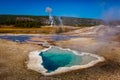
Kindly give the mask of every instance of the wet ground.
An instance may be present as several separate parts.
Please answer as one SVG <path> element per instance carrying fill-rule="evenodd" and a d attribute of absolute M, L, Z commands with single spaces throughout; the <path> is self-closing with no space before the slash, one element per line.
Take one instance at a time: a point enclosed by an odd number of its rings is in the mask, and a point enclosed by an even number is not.
<path fill-rule="evenodd" d="M 32 41 L 31 38 L 35 37 L 33 38 L 46 39 L 53 41 L 67 40 L 71 38 L 76 38 L 80 36 L 74 36 L 60 35 L 53 35 L 47 36 L 43 35 L 45 36 L 41 35 L 37 36 L 33 35 L 35 36 L 31 35 L 2 35 L 1 34 L 0 39 L 12 40 L 10 41 L 21 42 Z M 33 39 L 33 41 L 34 41 L 34 40 Z"/>

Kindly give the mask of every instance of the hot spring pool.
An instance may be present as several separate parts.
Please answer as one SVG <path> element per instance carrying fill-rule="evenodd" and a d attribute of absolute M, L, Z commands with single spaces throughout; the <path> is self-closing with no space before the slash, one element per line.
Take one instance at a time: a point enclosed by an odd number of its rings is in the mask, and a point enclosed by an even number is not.
<path fill-rule="evenodd" d="M 44 68 L 48 70 L 48 72 L 50 72 L 54 71 L 60 67 L 70 67 L 74 65 L 80 65 L 81 61 L 82 61 L 82 57 L 80 56 L 78 56 L 72 53 L 72 51 L 62 50 L 58 48 L 54 47 L 50 47 L 52 48 L 47 51 L 44 51 L 40 53 L 40 57 L 41 56 L 43 61 L 42 64 L 44 67 Z"/>
<path fill-rule="evenodd" d="M 52 75 L 56 74 L 70 71 L 79 69 L 86 68 L 90 67 L 96 64 L 96 63 L 104 61 L 104 58 L 97 55 L 84 52 L 79 53 L 75 51 L 68 49 L 63 49 L 58 47 L 52 46 L 48 48 L 40 51 L 35 51 L 30 53 L 29 56 L 29 60 L 27 65 L 28 69 L 31 69 L 41 73 L 44 75 Z"/>

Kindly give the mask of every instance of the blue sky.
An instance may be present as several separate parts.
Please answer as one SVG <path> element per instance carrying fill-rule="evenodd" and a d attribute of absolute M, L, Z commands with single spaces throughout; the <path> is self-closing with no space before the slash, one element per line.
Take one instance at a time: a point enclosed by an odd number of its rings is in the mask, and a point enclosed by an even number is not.
<path fill-rule="evenodd" d="M 36 15 L 40 16 L 43 15 L 47 15 L 46 11 L 45 13 L 45 8 L 47 7 L 51 7 L 52 9 L 52 15 L 59 16 L 68 16 L 72 17 L 89 18 L 102 18 L 104 13 L 108 11 L 112 8 L 116 8 L 115 11 L 116 9 L 119 10 L 120 8 L 120 0 L 0 0 L 0 14 L 7 14 L 24 15 Z"/>

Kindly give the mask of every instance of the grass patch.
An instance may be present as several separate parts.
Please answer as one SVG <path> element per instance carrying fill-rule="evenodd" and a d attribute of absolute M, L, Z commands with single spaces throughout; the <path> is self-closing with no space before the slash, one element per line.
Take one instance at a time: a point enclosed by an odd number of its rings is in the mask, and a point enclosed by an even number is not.
<path fill-rule="evenodd" d="M 59 33 L 71 31 L 76 29 L 74 28 L 75 29 L 68 27 L 54 27 L 44 26 L 40 28 L 22 28 L 8 27 L 0 28 L 0 33 L 9 33 L 22 34 L 37 34 L 41 33 L 46 34 L 50 34 Z"/>

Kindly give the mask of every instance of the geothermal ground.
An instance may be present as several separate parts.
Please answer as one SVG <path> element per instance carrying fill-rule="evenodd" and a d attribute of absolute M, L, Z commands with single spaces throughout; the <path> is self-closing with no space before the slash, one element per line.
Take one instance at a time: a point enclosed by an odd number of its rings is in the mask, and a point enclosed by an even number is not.
<path fill-rule="evenodd" d="M 27 42 L 28 43 L 19 43 L 6 40 L 0 40 L 0 80 L 120 80 L 120 27 L 110 28 L 104 26 L 100 26 L 97 28 L 93 27 L 89 28 L 85 28 L 78 30 L 72 32 L 64 33 L 64 35 L 71 35 L 80 36 L 77 38 L 72 38 L 67 40 L 57 41 L 52 42 L 52 44 L 56 45 L 63 48 L 69 48 L 74 50 L 88 52 L 99 55 L 105 57 L 106 61 L 105 63 L 99 64 L 93 67 L 86 69 L 82 70 L 78 70 L 67 73 L 62 74 L 58 75 L 50 76 L 49 77 L 41 75 L 40 73 L 27 69 L 26 63 L 28 60 L 28 54 L 32 51 L 39 50 L 43 50 L 41 49 L 45 48 L 39 45 Z M 42 38 L 38 39 L 37 37 L 37 40 L 39 40 Z M 50 44 L 49 40 L 45 40 L 48 41 Z M 32 40 L 36 40 L 34 39 L 32 38 Z"/>

